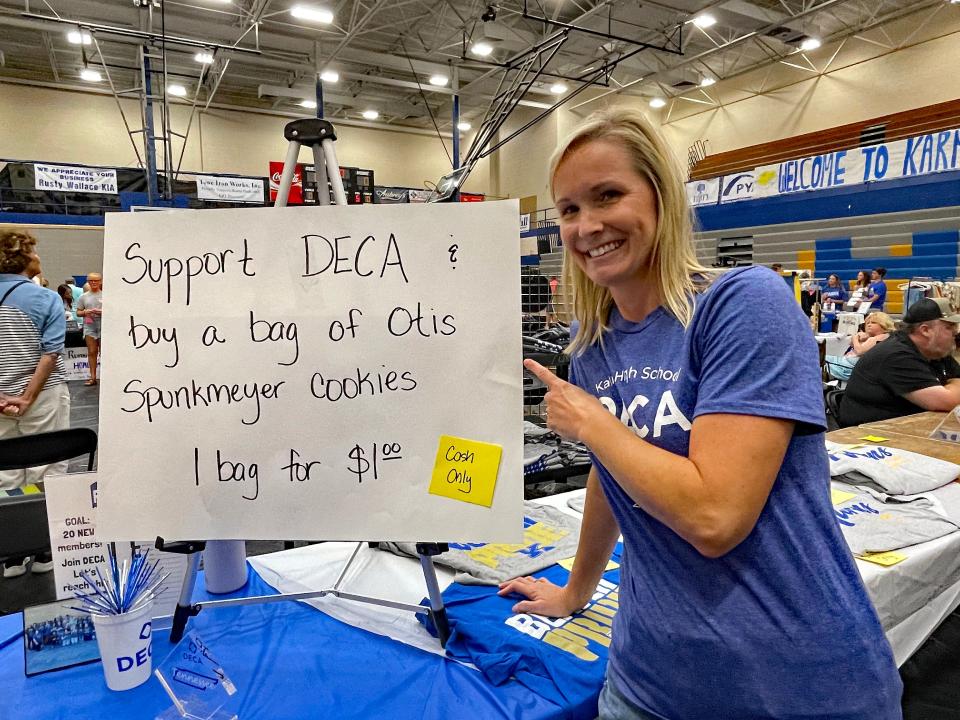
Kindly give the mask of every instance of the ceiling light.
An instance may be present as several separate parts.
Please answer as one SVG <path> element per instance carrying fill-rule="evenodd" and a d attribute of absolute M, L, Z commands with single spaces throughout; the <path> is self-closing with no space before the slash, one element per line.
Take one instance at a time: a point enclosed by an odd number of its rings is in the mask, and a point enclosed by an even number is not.
<path fill-rule="evenodd" d="M 69 43 L 77 45 L 83 44 L 84 45 L 90 45 L 92 42 L 92 37 L 88 31 L 73 30 L 67 33 L 67 38 Z"/>
<path fill-rule="evenodd" d="M 339 73 L 334 70 L 327 69 L 321 73 L 320 78 L 323 82 L 336 83 L 339 79 Z"/>
<path fill-rule="evenodd" d="M 326 24 L 332 24 L 334 16 L 331 10 L 324 8 L 296 5 L 290 11 L 292 16 L 299 19 Z"/>
<path fill-rule="evenodd" d="M 693 24 L 700 28 L 708 28 L 716 24 L 717 20 L 713 15 L 708 14 L 704 14 L 700 15 L 693 19 Z"/>
<path fill-rule="evenodd" d="M 178 97 L 182 97 L 186 96 L 187 92 L 186 88 L 182 85 L 178 84 L 171 84 L 167 86 L 167 92 L 171 95 Z"/>
<path fill-rule="evenodd" d="M 471 130 L 472 126 L 469 122 L 464 121 L 457 124 L 458 130 L 465 132 Z"/>
<path fill-rule="evenodd" d="M 713 85 L 716 83 L 716 79 L 710 76 L 704 75 L 701 79 L 700 83 L 700 87 L 708 87 Z"/>
<path fill-rule="evenodd" d="M 492 44 L 482 41 L 474 43 L 471 47 L 471 51 L 476 55 L 481 57 L 485 57 L 491 54 L 493 50 Z"/>
<path fill-rule="evenodd" d="M 305 99 L 300 101 L 299 105 L 304 108 L 315 109 L 317 106 L 317 102 L 313 100 Z"/>
<path fill-rule="evenodd" d="M 559 95 L 567 92 L 567 87 L 563 82 L 558 82 L 551 85 L 549 89 L 551 93 Z"/>
<path fill-rule="evenodd" d="M 663 108 L 666 104 L 666 100 L 659 97 L 655 97 L 649 101 L 649 106 L 652 108 Z"/>
<path fill-rule="evenodd" d="M 80 79 L 90 82 L 98 82 L 102 81 L 102 76 L 98 71 L 91 69 L 85 68 L 80 71 Z"/>
<path fill-rule="evenodd" d="M 212 64 L 214 60 L 213 54 L 208 52 L 199 52 L 195 54 L 194 58 L 196 62 L 204 64 Z"/>
<path fill-rule="evenodd" d="M 379 116 L 379 112 L 373 109 L 369 109 L 362 112 L 362 118 L 369 120 L 376 120 Z"/>
<path fill-rule="evenodd" d="M 436 86 L 446 86 L 450 79 L 446 76 L 441 74 L 433 74 L 429 79 L 429 84 Z"/>
<path fill-rule="evenodd" d="M 801 41 L 799 46 L 801 51 L 810 51 L 815 50 L 821 46 L 821 42 L 819 39 L 812 37 L 808 37 Z"/>

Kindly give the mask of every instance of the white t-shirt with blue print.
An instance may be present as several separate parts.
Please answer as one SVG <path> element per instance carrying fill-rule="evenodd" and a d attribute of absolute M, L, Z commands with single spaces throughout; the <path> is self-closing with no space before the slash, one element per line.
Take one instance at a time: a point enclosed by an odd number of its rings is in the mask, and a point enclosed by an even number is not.
<path fill-rule="evenodd" d="M 657 717 L 688 720 L 771 718 L 815 718 L 881 720 L 900 718 L 901 683 L 889 646 L 837 524 L 829 495 L 829 471 L 822 433 L 825 423 L 816 345 L 805 317 L 780 277 L 760 267 L 731 271 L 716 279 L 709 289 L 696 297 L 694 317 L 688 330 L 660 307 L 638 323 L 628 322 L 614 309 L 603 347 L 595 344 L 571 362 L 571 381 L 600 399 L 601 403 L 642 439 L 678 455 L 687 456 L 692 423 L 700 415 L 726 412 L 793 420 L 797 425 L 767 502 L 749 536 L 721 559 L 707 559 L 676 533 L 635 505 L 605 468 L 593 458 L 603 489 L 624 535 L 620 605 L 613 630 L 609 671 L 616 688 L 636 705 Z"/>

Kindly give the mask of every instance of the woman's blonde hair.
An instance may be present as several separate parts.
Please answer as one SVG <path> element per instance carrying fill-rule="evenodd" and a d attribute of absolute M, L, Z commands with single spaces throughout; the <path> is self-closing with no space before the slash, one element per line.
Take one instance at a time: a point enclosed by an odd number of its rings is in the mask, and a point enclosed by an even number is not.
<path fill-rule="evenodd" d="M 692 321 L 693 309 L 692 295 L 709 283 L 711 271 L 700 264 L 695 253 L 692 240 L 692 215 L 687 201 L 684 174 L 675 155 L 661 136 L 638 110 L 617 108 L 596 112 L 559 145 L 551 158 L 549 171 L 551 192 L 558 167 L 568 155 L 592 141 L 611 140 L 620 143 L 629 154 L 636 172 L 648 180 L 656 196 L 657 228 L 650 256 L 651 265 L 657 269 L 658 284 L 665 309 L 686 327 Z M 593 283 L 571 258 L 569 248 L 565 248 L 563 266 L 564 285 L 571 294 L 574 314 L 581 324 L 580 331 L 566 351 L 572 354 L 580 354 L 589 346 L 601 341 L 609 325 L 609 316 L 613 301 L 610 291 Z"/>
<path fill-rule="evenodd" d="M 867 315 L 864 323 L 872 321 L 878 324 L 887 332 L 893 332 L 896 326 L 894 321 L 891 316 L 883 312 L 876 311 Z"/>
<path fill-rule="evenodd" d="M 27 268 L 31 261 L 31 256 L 38 241 L 31 233 L 18 229 L 7 229 L 0 231 L 0 273 L 21 274 Z"/>

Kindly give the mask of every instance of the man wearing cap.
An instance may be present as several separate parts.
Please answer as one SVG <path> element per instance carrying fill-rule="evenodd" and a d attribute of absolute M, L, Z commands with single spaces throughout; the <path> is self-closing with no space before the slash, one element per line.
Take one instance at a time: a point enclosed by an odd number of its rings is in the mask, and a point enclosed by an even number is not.
<path fill-rule="evenodd" d="M 862 357 L 854 368 L 839 408 L 839 421 L 843 427 L 908 415 L 925 411 L 948 411 L 960 404 L 960 365 L 953 358 L 960 315 L 952 311 L 946 298 L 926 298 L 914 303 L 904 315 L 901 329 Z"/>

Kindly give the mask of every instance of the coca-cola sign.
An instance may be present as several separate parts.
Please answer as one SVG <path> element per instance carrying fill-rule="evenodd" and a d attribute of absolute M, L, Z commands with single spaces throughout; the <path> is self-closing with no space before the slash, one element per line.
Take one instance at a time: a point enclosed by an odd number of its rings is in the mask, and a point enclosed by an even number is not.
<path fill-rule="evenodd" d="M 288 204 L 303 204 L 303 164 L 297 164 L 294 173 L 288 198 Z M 270 201 L 275 202 L 277 196 L 284 163 L 277 161 L 270 161 L 269 166 L 270 188 Z"/>

